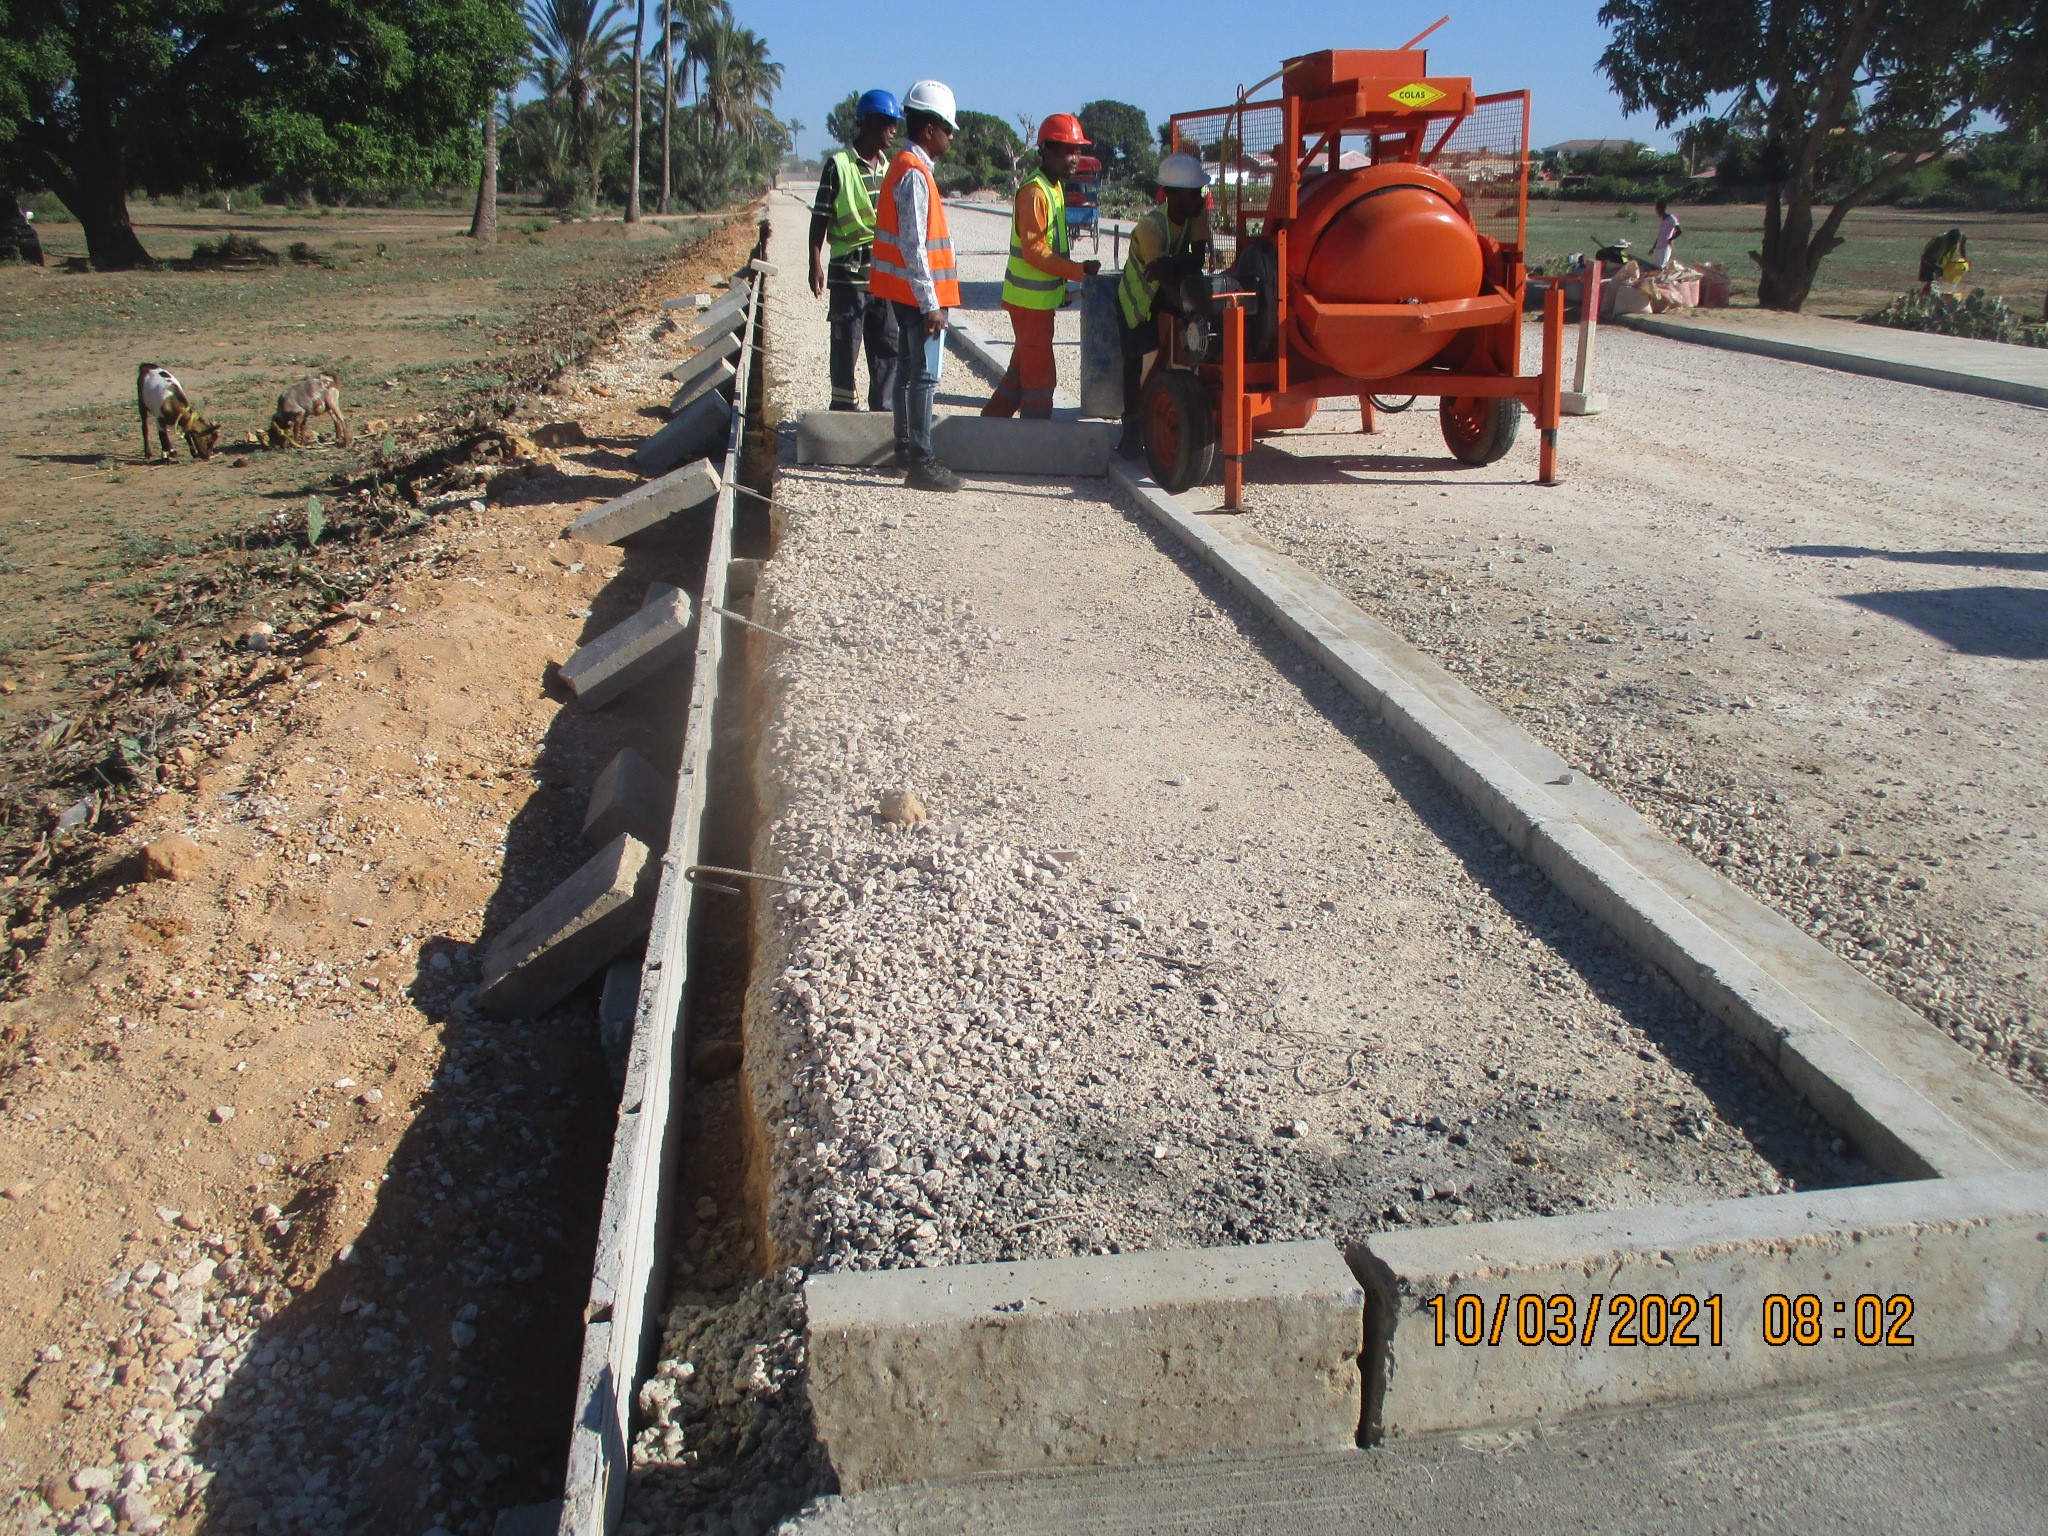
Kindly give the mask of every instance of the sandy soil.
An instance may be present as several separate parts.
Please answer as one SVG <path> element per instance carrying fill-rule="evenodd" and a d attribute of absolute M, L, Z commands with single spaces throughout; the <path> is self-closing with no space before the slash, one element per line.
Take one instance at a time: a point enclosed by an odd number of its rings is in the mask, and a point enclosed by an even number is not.
<path fill-rule="evenodd" d="M 478 946 L 587 856 L 576 836 L 592 778 L 621 744 L 673 761 L 675 717 L 658 690 L 593 716 L 565 705 L 551 665 L 638 605 L 651 579 L 690 579 L 688 545 L 621 552 L 559 539 L 573 512 L 634 482 L 622 454 L 660 419 L 657 373 L 679 351 L 672 330 L 645 313 L 627 336 L 512 424 L 571 419 L 589 441 L 546 455 L 489 510 L 458 495 L 429 520 L 400 579 L 367 601 L 242 657 L 248 674 L 191 728 L 184 777 L 167 782 L 104 865 L 88 905 L 58 915 L 21 998 L 3 1010 L 7 1057 L 0 1080 L 1 1459 L 10 1528 L 316 1531 L 487 1531 L 498 1508 L 557 1494 L 614 1097 L 586 994 L 541 1018 L 484 1023 L 469 1006 Z M 667 280 L 682 292 L 736 266 L 753 234 L 742 225 Z M 190 838 L 179 879 L 142 881 L 132 847 Z"/>

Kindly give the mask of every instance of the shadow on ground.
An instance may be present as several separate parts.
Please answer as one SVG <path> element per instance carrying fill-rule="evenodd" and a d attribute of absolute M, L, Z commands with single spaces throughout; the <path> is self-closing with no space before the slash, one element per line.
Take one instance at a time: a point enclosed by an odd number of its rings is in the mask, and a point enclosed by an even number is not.
<path fill-rule="evenodd" d="M 2029 661 L 2048 659 L 2048 589 L 1999 586 L 1872 592 L 1845 595 L 1844 600 L 1867 610 L 1906 623 L 1962 654 Z"/>

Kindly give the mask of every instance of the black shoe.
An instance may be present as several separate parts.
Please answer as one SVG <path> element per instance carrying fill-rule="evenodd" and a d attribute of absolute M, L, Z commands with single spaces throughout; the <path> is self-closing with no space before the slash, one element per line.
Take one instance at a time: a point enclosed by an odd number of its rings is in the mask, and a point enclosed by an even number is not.
<path fill-rule="evenodd" d="M 832 401 L 829 406 L 829 410 L 833 412 L 857 412 L 860 408 L 856 403 L 848 402 Z"/>
<path fill-rule="evenodd" d="M 963 488 L 962 477 L 934 458 L 911 464 L 904 484 L 909 488 L 945 492 L 956 492 Z"/>
<path fill-rule="evenodd" d="M 1141 437 L 1126 431 L 1120 438 L 1115 449 L 1116 454 L 1127 461 L 1140 462 L 1144 457 L 1144 445 Z"/>

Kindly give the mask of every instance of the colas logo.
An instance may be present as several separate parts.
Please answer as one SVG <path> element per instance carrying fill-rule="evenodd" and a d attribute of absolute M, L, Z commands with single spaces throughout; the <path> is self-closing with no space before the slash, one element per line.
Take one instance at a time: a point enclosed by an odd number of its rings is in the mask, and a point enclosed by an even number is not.
<path fill-rule="evenodd" d="M 1414 82 L 1389 93 L 1391 99 L 1409 108 L 1419 108 L 1427 106 L 1443 98 L 1446 92 L 1422 82 Z"/>

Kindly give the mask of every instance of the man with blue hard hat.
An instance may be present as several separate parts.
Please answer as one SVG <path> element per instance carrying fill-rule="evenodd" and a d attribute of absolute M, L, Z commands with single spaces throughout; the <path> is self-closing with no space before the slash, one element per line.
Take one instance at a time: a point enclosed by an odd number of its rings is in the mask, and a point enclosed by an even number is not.
<path fill-rule="evenodd" d="M 871 410 L 890 410 L 899 350 L 897 326 L 888 302 L 870 291 L 877 199 L 889 161 L 888 150 L 903 115 L 892 92 L 880 89 L 867 91 L 857 102 L 854 141 L 825 158 L 809 231 L 810 281 L 813 294 L 829 294 L 831 410 L 860 410 L 854 364 L 865 341 L 868 366 L 867 407 Z"/>

